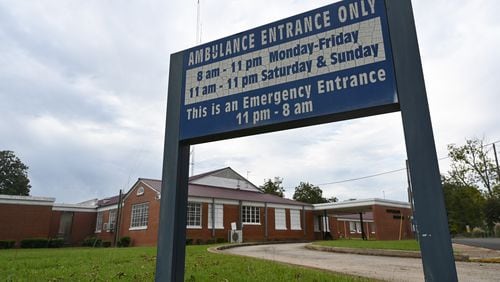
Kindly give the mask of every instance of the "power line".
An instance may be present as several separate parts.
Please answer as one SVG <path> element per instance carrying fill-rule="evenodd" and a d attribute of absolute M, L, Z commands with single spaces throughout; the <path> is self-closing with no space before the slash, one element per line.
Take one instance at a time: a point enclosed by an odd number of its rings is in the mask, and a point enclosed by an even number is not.
<path fill-rule="evenodd" d="M 321 186 L 330 185 L 348 182 L 360 180 L 364 179 L 369 178 L 375 177 L 387 174 L 389 174 L 401 171 L 406 170 L 406 168 L 402 168 L 394 170 L 379 173 L 365 176 L 361 177 L 343 180 L 339 181 L 324 183 L 318 184 L 318 186 Z"/>
<path fill-rule="evenodd" d="M 343 183 L 361 180 L 369 178 L 377 177 L 383 175 L 390 174 L 406 170 L 406 168 L 398 168 L 400 169 L 389 170 L 391 171 L 386 171 L 374 174 L 364 176 L 348 179 L 324 183 L 316 184 L 319 186 L 333 185 Z M 500 143 L 500 140 L 497 140 L 497 141 L 489 143 L 484 145 L 485 146 L 494 145 L 492 144 Z M 438 159 L 439 161 L 445 159 L 450 158 L 450 156 L 446 156 Z"/>

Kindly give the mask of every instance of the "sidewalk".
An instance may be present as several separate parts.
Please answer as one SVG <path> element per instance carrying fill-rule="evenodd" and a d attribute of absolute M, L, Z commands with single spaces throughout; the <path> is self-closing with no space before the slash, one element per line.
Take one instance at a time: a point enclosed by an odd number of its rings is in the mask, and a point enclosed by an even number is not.
<path fill-rule="evenodd" d="M 454 251 L 462 255 L 468 256 L 470 261 L 479 262 L 483 262 L 500 263 L 500 251 L 483 248 L 475 247 L 454 243 L 452 243 Z"/>

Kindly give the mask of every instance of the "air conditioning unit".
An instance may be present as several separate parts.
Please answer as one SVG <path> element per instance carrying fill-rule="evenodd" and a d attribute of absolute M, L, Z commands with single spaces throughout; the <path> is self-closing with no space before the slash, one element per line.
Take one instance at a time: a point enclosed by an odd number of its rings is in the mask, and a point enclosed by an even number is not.
<path fill-rule="evenodd" d="M 108 223 L 108 228 L 106 230 L 109 232 L 114 232 L 114 227 L 115 227 L 114 223 Z"/>
<path fill-rule="evenodd" d="M 231 230 L 230 233 L 230 242 L 233 243 L 242 243 L 243 241 L 243 235 L 242 230 Z"/>
<path fill-rule="evenodd" d="M 103 226 L 103 228 L 102 229 L 107 231 L 108 229 L 108 223 L 104 223 Z"/>

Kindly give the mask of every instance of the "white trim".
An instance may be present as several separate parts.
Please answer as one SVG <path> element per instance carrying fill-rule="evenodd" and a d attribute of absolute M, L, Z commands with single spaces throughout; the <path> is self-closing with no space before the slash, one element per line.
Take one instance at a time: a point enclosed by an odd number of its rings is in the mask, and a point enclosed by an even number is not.
<path fill-rule="evenodd" d="M 202 229 L 202 226 L 186 226 L 187 229 Z"/>
<path fill-rule="evenodd" d="M 97 206 L 86 206 L 78 204 L 71 204 L 55 203 L 53 206 L 52 210 L 55 211 L 60 211 L 79 212 L 98 212 L 101 211 L 97 209 Z"/>
<path fill-rule="evenodd" d="M 337 218 L 337 221 L 355 222 L 360 222 L 360 220 L 359 219 L 355 220 L 357 219 L 343 219 Z M 363 222 L 373 223 L 375 221 L 373 220 L 367 220 L 363 219 Z"/>
<path fill-rule="evenodd" d="M 210 198 L 194 197 L 188 197 L 188 202 L 203 203 L 212 203 L 212 199 Z"/>
<path fill-rule="evenodd" d="M 141 184 L 141 186 L 137 186 L 139 187 L 136 189 L 136 196 L 140 196 L 144 195 L 144 188 Z"/>
<path fill-rule="evenodd" d="M 262 224 L 260 223 L 251 223 L 243 222 L 242 224 L 243 226 L 248 225 L 252 225 L 257 226 Z"/>
<path fill-rule="evenodd" d="M 266 206 L 265 203 L 261 202 L 256 202 L 242 201 L 242 206 L 247 206 L 260 207 L 264 207 Z M 269 205 L 268 206 L 269 208 Z"/>
<path fill-rule="evenodd" d="M 116 209 L 118 208 L 118 204 L 116 204 L 112 205 L 103 207 L 97 208 L 97 211 L 106 211 Z M 122 202 L 122 206 L 123 208 L 123 204 Z"/>
<path fill-rule="evenodd" d="M 289 209 L 302 210 L 302 207 L 304 206 L 299 205 L 295 205 L 279 204 L 269 203 L 268 201 L 267 207 L 273 208 L 284 209 Z"/>
<path fill-rule="evenodd" d="M 148 229 L 147 226 L 140 226 L 136 227 L 129 227 L 129 231 L 144 230 Z"/>
<path fill-rule="evenodd" d="M 0 195 L 0 204 L 11 204 L 26 205 L 47 206 L 51 206 L 55 203 L 55 198 L 49 197 L 41 197 L 29 196 L 7 195 Z"/>
<path fill-rule="evenodd" d="M 402 208 L 411 208 L 410 203 L 405 202 L 388 200 L 375 198 L 371 198 L 373 199 L 368 199 L 348 201 L 332 203 L 313 204 L 313 210 L 331 210 L 347 208 L 352 208 L 368 206 L 382 206 Z"/>

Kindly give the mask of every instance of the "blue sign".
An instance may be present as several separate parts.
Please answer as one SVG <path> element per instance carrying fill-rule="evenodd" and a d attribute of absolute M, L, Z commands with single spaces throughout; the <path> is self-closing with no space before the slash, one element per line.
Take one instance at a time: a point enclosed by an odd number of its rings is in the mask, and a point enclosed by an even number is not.
<path fill-rule="evenodd" d="M 183 52 L 183 74 L 181 106 L 180 139 L 186 140 L 289 122 L 368 109 L 398 103 L 385 5 L 384 0 L 353 0 L 339 2 L 247 31 L 189 49 Z"/>

